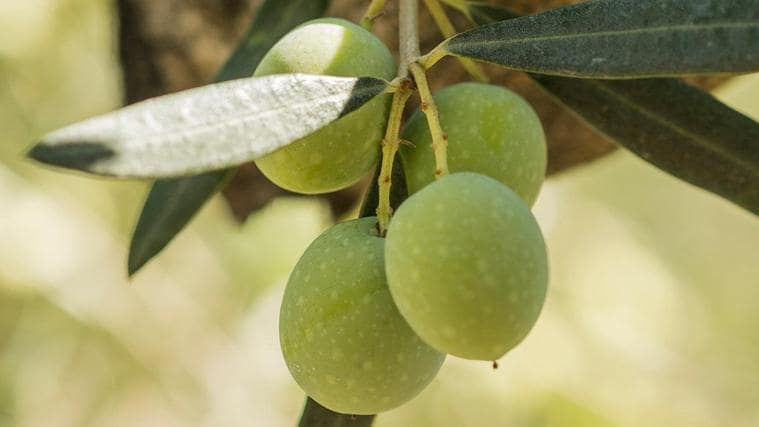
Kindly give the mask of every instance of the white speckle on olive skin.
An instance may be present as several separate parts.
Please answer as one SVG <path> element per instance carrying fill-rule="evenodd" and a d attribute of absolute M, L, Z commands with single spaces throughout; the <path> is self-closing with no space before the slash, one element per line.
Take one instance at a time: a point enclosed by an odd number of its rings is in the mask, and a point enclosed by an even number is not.
<path fill-rule="evenodd" d="M 440 351 L 464 358 L 493 361 L 497 359 L 523 339 L 535 323 L 545 299 L 548 277 L 547 255 L 540 230 L 527 205 L 511 190 L 489 177 L 471 173 L 457 173 L 445 177 L 424 188 L 401 205 L 390 224 L 386 240 L 385 256 L 388 285 L 398 309 L 417 334 L 428 344 Z M 443 217 L 433 207 L 442 204 L 448 206 Z M 465 202 L 457 196 L 465 187 L 470 193 Z M 413 251 L 416 247 L 435 248 L 417 253 Z M 466 218 L 474 220 L 475 227 L 466 224 Z M 443 224 L 444 234 L 434 224 Z"/>
<path fill-rule="evenodd" d="M 413 398 L 433 379 L 445 356 L 425 344 L 411 329 L 398 311 L 387 288 L 384 265 L 384 239 L 374 236 L 371 231 L 376 223 L 376 218 L 365 218 L 336 225 L 315 240 L 300 259 L 287 285 L 280 313 L 280 339 L 285 360 L 294 378 L 307 394 L 326 407 L 342 413 L 373 414 L 391 409 Z M 310 275 L 312 280 L 308 283 L 301 279 Z M 333 249 L 328 255 L 324 250 L 325 246 Z M 352 259 L 347 258 L 347 253 L 355 253 Z"/>

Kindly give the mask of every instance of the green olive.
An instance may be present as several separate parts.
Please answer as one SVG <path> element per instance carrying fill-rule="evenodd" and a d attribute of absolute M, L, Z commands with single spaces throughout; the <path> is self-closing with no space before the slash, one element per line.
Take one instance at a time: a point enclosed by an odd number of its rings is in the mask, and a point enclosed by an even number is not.
<path fill-rule="evenodd" d="M 439 111 L 441 124 L 448 137 L 448 163 L 451 172 L 474 172 L 489 176 L 510 187 L 531 206 L 535 201 L 545 176 L 546 164 L 546 144 L 543 129 L 536 113 L 526 101 L 510 90 L 497 86 L 479 83 L 462 83 L 447 87 L 436 93 L 434 97 Z M 414 146 L 401 146 L 401 153 L 404 163 L 409 191 L 414 193 L 433 181 L 435 164 L 431 143 L 431 137 L 424 114 L 417 110 L 402 132 L 402 138 L 412 142 Z"/>
<path fill-rule="evenodd" d="M 376 163 L 389 109 L 390 95 L 380 95 L 352 113 L 311 134 L 256 161 L 257 165 L 264 175 L 281 187 L 291 191 L 309 194 L 329 192 L 344 188 L 360 180 Z M 396 72 L 395 62 L 387 47 L 371 33 L 352 23 L 341 19 L 327 18 L 308 22 L 290 32 L 274 45 L 264 57 L 255 71 L 254 76 L 291 73 L 299 73 L 350 77 L 367 76 L 391 80 Z"/>
<path fill-rule="evenodd" d="M 437 350 L 467 359 L 496 360 L 524 339 L 536 321 L 545 300 L 548 276 L 546 248 L 539 228 L 529 208 L 519 196 L 507 187 L 489 177 L 472 173 L 457 173 L 445 177 L 425 187 L 402 204 L 390 223 L 386 239 L 386 269 L 389 288 L 399 310 L 412 328 L 424 341 Z"/>
<path fill-rule="evenodd" d="M 280 313 L 280 340 L 286 364 L 296 381 L 308 395 L 325 407 L 337 412 L 353 414 L 374 414 L 397 407 L 417 395 L 435 376 L 446 356 L 431 348 L 416 335 L 397 310 L 387 287 L 384 264 L 384 240 L 376 235 L 376 218 L 365 218 L 339 224 L 329 229 L 312 243 L 297 264 L 287 285 Z"/>

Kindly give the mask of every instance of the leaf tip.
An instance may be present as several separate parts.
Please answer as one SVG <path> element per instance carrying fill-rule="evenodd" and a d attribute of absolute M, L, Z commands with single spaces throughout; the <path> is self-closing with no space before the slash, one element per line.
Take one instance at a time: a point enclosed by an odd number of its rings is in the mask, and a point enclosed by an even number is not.
<path fill-rule="evenodd" d="M 130 282 L 132 280 L 141 267 L 142 266 L 128 264 L 127 269 L 127 278 Z"/>
<path fill-rule="evenodd" d="M 354 111 L 362 106 L 370 100 L 388 89 L 389 83 L 385 80 L 372 77 L 358 77 L 348 100 L 343 107 L 343 109 L 340 114 L 340 117 L 344 116 Z"/>
<path fill-rule="evenodd" d="M 50 144 L 43 140 L 31 148 L 26 155 L 29 158 L 44 164 L 61 167 L 86 171 L 90 171 L 95 164 L 104 160 L 114 157 L 116 153 L 111 149 L 101 144 L 84 142 L 59 144 Z"/>
<path fill-rule="evenodd" d="M 127 269 L 128 279 L 133 279 L 134 275 L 146 264 L 150 257 L 141 256 L 139 251 L 136 251 L 132 246 L 129 251 L 127 263 Z"/>
<path fill-rule="evenodd" d="M 40 142 L 29 149 L 26 153 L 26 157 L 33 160 L 43 163 L 47 163 L 49 164 L 54 156 L 51 155 L 53 148 L 43 142 Z"/>

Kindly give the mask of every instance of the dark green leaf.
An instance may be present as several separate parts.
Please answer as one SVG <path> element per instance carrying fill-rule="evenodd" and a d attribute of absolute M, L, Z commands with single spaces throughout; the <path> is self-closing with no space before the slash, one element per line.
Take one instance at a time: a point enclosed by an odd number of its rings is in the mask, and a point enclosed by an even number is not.
<path fill-rule="evenodd" d="M 755 213 L 759 210 L 759 179 L 756 174 L 759 167 L 759 124 L 726 106 L 707 94 L 676 79 L 608 80 L 575 79 L 536 74 L 530 75 L 549 92 L 600 131 L 663 170 L 691 183 L 720 195 Z M 482 11 L 484 22 L 509 16 L 511 12 L 495 7 Z"/>
<path fill-rule="evenodd" d="M 153 185 L 146 200 L 131 241 L 128 260 L 128 274 L 132 275 L 164 248 L 195 215 L 206 202 L 222 187 L 226 180 L 235 173 L 234 169 L 222 171 L 215 171 L 189 177 L 159 180 Z"/>
<path fill-rule="evenodd" d="M 240 164 L 268 154 L 308 135 L 358 108 L 388 88 L 387 81 L 368 77 L 352 78 L 295 74 L 285 74 L 254 78 L 248 78 L 210 85 L 148 100 L 70 126 L 48 134 L 29 153 L 30 157 L 45 163 L 103 175 L 140 178 L 167 178 L 220 169 Z"/>
<path fill-rule="evenodd" d="M 535 79 L 553 95 L 579 114 L 599 131 L 657 167 L 683 180 L 717 194 L 741 206 L 755 214 L 759 214 L 759 123 L 729 108 L 705 92 L 676 79 L 649 79 L 624 81 L 606 80 L 585 80 L 535 75 Z"/>
<path fill-rule="evenodd" d="M 390 203 L 391 208 L 397 209 L 400 205 L 408 196 L 406 181 L 403 167 L 400 156 L 395 156 L 391 178 Z M 371 182 L 361 208 L 359 216 L 364 217 L 375 216 L 379 201 L 379 190 L 377 185 L 380 171 L 379 165 L 375 171 L 374 177 Z"/>
<path fill-rule="evenodd" d="M 226 63 L 217 75 L 215 81 L 226 81 L 251 76 L 255 68 L 268 50 L 282 37 L 293 28 L 307 21 L 323 16 L 330 2 L 329 0 L 267 0 L 260 8 L 254 20 L 242 40 Z"/>
<path fill-rule="evenodd" d="M 336 413 L 322 406 L 312 399 L 307 397 L 306 402 L 298 427 L 371 427 L 376 415 L 352 415 Z"/>
<path fill-rule="evenodd" d="M 443 43 L 443 52 L 499 64 L 514 69 L 544 74 L 590 78 L 632 78 L 710 73 L 729 73 L 759 71 L 759 3 L 755 0 L 675 0 L 653 1 L 629 0 L 596 0 L 556 9 L 534 15 L 493 23 L 455 36 Z"/>
<path fill-rule="evenodd" d="M 515 18 L 520 16 L 504 8 L 486 3 L 482 2 L 471 2 L 467 4 L 468 13 L 476 25 L 480 26 L 490 24 L 496 22 Z"/>
<path fill-rule="evenodd" d="M 157 180 L 153 185 L 147 198 L 131 241 L 128 264 L 129 275 L 133 274 L 159 252 L 184 228 L 200 209 L 222 186 L 225 179 L 233 174 L 236 169 L 229 169 L 180 178 Z M 279 0 L 267 0 L 261 6 L 246 33 L 232 55 L 215 77 L 216 82 L 236 79 L 250 76 L 265 54 L 280 38 L 297 25 L 322 16 L 329 4 L 329 0 L 292 0 L 284 2 Z"/>

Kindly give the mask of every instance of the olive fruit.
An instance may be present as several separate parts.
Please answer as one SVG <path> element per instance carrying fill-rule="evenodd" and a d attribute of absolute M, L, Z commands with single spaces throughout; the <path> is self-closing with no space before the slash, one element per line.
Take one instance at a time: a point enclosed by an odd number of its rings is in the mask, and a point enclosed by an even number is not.
<path fill-rule="evenodd" d="M 274 184 L 291 191 L 309 194 L 329 192 L 344 188 L 356 182 L 368 172 L 376 163 L 389 109 L 390 95 L 380 95 L 357 110 L 317 131 L 256 161 L 258 167 Z M 299 73 L 351 77 L 362 76 L 391 79 L 396 71 L 394 59 L 385 45 L 371 33 L 359 26 L 341 19 L 326 18 L 308 22 L 298 27 L 279 40 L 263 58 L 255 71 L 254 76 L 293 73 Z"/>
<path fill-rule="evenodd" d="M 546 164 L 546 145 L 544 133 L 538 116 L 527 102 L 514 92 L 499 86 L 471 82 L 448 86 L 434 95 L 443 129 L 448 135 L 448 162 L 450 172 L 474 172 L 490 176 L 511 188 L 531 206 L 535 201 L 545 176 Z M 414 193 L 434 180 L 435 161 L 431 145 L 431 137 L 424 114 L 417 110 L 412 116 L 402 132 L 402 138 L 414 144 L 400 147 L 406 173 L 409 192 Z"/>
<path fill-rule="evenodd" d="M 529 208 L 517 194 L 492 178 L 472 173 L 457 173 L 442 178 L 420 190 L 399 207 L 389 226 L 386 239 L 386 271 L 389 288 L 397 307 L 412 328 L 424 341 L 437 350 L 467 359 L 496 360 L 524 339 L 536 321 L 545 299 L 548 276 L 547 255 L 541 232 Z"/>
<path fill-rule="evenodd" d="M 312 243 L 296 265 L 287 285 L 280 313 L 280 340 L 285 361 L 295 380 L 307 394 L 322 405 L 336 412 L 355 414 L 373 414 L 397 407 L 415 396 L 434 378 L 445 357 L 424 343 L 412 330 L 397 310 L 387 287 L 384 265 L 384 240 L 377 235 L 375 217 L 350 221 L 333 226 Z"/>

